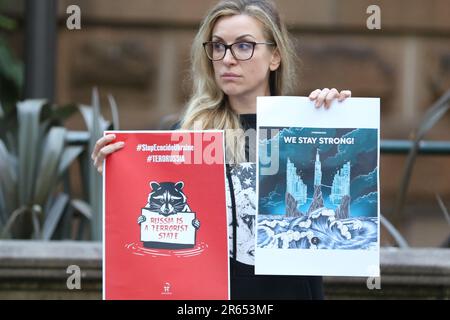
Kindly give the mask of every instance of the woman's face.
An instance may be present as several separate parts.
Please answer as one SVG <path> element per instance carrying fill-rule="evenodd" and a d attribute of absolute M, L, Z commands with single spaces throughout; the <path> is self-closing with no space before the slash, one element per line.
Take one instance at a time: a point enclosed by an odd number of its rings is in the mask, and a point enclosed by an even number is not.
<path fill-rule="evenodd" d="M 244 61 L 236 60 L 228 49 L 223 60 L 212 61 L 215 75 L 215 80 L 222 91 L 231 98 L 241 98 L 257 96 L 270 95 L 269 84 L 269 77 L 270 71 L 276 70 L 280 64 L 280 57 L 275 47 L 268 45 L 260 44 L 255 46 L 254 53 L 251 59 Z M 217 20 L 212 32 L 212 41 L 217 41 L 226 44 L 230 44 L 241 41 L 260 42 L 271 42 L 263 35 L 263 25 L 255 18 L 245 15 L 224 16 Z"/>

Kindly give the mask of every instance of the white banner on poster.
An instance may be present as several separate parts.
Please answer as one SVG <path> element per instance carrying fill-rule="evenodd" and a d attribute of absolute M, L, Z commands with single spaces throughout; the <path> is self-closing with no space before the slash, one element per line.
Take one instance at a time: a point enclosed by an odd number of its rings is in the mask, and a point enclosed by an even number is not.
<path fill-rule="evenodd" d="M 380 103 L 379 98 L 350 98 L 342 102 L 335 101 L 328 110 L 324 108 L 317 109 L 307 97 L 258 97 L 257 104 L 258 143 L 257 192 L 258 198 L 256 248 L 255 253 L 255 274 L 346 276 L 379 276 L 380 219 L 379 188 Z"/>

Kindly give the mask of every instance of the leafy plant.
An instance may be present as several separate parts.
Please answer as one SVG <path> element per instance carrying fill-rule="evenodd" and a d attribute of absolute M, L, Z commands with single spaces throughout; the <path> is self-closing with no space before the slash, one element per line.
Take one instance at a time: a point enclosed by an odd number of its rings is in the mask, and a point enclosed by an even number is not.
<path fill-rule="evenodd" d="M 69 203 L 69 196 L 64 192 L 57 190 L 58 183 L 64 175 L 72 162 L 81 154 L 83 148 L 79 146 L 69 146 L 65 144 L 66 129 L 61 126 L 52 126 L 51 117 L 44 117 L 52 107 L 43 100 L 27 100 L 17 104 L 17 118 L 18 125 L 16 138 L 10 131 L 8 144 L 0 139 L 0 223 L 1 237 L 16 238 L 29 238 L 47 240 L 51 239 Z M 70 233 L 67 229 L 65 233 Z"/>
<path fill-rule="evenodd" d="M 404 205 L 414 166 L 417 156 L 421 141 L 423 140 L 425 136 L 432 128 L 446 113 L 450 107 L 450 89 L 430 107 L 424 116 L 417 129 L 413 134 L 413 145 L 408 155 L 400 184 L 397 198 L 394 209 L 394 216 L 397 220 L 400 219 Z"/>
<path fill-rule="evenodd" d="M 425 136 L 444 115 L 446 114 L 450 107 L 450 90 L 449 90 L 443 95 L 428 109 L 418 127 L 413 133 L 413 144 L 407 157 L 400 183 L 399 189 L 394 208 L 393 215 L 393 220 L 398 222 L 401 217 L 414 166 L 417 157 L 421 142 Z M 382 216 L 381 222 L 396 241 L 399 246 L 404 248 L 409 246 L 408 244 L 395 227 L 386 218 Z M 450 225 L 450 218 L 447 209 L 439 195 L 436 196 L 439 206 Z M 442 246 L 446 247 L 450 247 L 450 235 Z"/>
<path fill-rule="evenodd" d="M 82 170 L 82 178 L 83 184 L 87 189 L 87 198 L 90 203 L 78 202 L 81 206 L 77 207 L 84 212 L 84 215 L 90 219 L 91 233 L 93 240 L 102 240 L 102 177 L 98 173 L 96 169 L 92 164 L 91 158 L 91 154 L 95 146 L 96 141 L 102 136 L 103 132 L 112 125 L 102 117 L 100 111 L 100 106 L 98 90 L 94 87 L 92 94 L 92 99 L 91 106 L 80 105 L 80 111 L 82 114 L 89 133 L 88 149 L 83 156 L 81 164 Z M 113 121 L 112 128 L 119 129 L 118 112 L 117 105 L 112 95 L 108 95 L 108 100 L 110 105 Z"/>
<path fill-rule="evenodd" d="M 57 120 L 66 117 L 78 108 L 72 105 L 56 108 L 47 104 L 42 100 L 29 100 L 17 103 L 17 129 L 5 133 L 6 140 L 0 138 L 0 238 L 28 238 L 46 240 L 57 238 L 81 238 L 85 226 L 90 227 L 90 238 L 94 240 L 102 240 L 102 179 L 91 163 L 90 155 L 97 139 L 112 125 L 101 116 L 98 92 L 94 88 L 92 96 L 92 106 L 82 105 L 78 107 L 84 118 L 88 129 L 89 141 L 88 145 L 71 145 L 67 143 L 70 133 Z M 82 172 L 82 185 L 87 188 L 85 199 L 73 199 L 68 187 L 68 168 L 76 159 L 80 160 Z M 85 223 L 78 230 L 78 236 L 73 236 L 72 219 L 75 212 L 83 215 Z M 118 126 L 117 106 L 113 98 L 109 96 L 114 122 Z M 4 113 L 0 105 L 0 121 L 4 120 Z"/>

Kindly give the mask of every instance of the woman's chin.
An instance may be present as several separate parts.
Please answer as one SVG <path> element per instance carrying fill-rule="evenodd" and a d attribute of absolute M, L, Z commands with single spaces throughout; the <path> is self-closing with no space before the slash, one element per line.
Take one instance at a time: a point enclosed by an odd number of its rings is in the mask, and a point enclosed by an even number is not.
<path fill-rule="evenodd" d="M 239 87 L 235 85 L 223 85 L 221 88 L 225 95 L 230 96 L 236 96 L 242 94 L 243 91 L 242 88 Z"/>

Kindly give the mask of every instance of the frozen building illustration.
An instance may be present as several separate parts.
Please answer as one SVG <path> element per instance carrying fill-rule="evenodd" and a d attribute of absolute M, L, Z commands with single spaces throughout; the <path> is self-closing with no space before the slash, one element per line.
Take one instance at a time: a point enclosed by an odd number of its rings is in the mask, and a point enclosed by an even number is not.
<path fill-rule="evenodd" d="M 332 188 L 329 197 L 331 203 L 336 206 L 335 212 L 338 219 L 345 219 L 349 217 L 350 209 L 350 161 L 346 162 L 338 171 L 335 175 L 331 186 L 322 185 L 322 165 L 320 159 L 319 149 L 317 149 L 314 167 L 314 181 L 312 201 L 306 214 L 308 215 L 317 210 L 325 207 L 325 200 L 322 191 L 322 187 Z M 292 161 L 288 157 L 286 167 L 286 193 L 285 198 L 286 212 L 286 216 L 293 217 L 303 215 L 299 210 L 299 206 L 303 205 L 308 202 L 308 187 L 303 181 L 300 175 L 297 174 L 297 169 Z"/>
<path fill-rule="evenodd" d="M 342 168 L 335 174 L 332 185 L 330 198 L 331 202 L 335 205 L 340 205 L 343 198 L 350 195 L 350 161 L 346 162 Z"/>
<path fill-rule="evenodd" d="M 314 186 L 321 186 L 322 175 L 321 164 L 319 154 L 319 149 L 317 149 L 315 164 L 314 182 Z"/>
<path fill-rule="evenodd" d="M 286 178 L 286 192 L 291 194 L 292 197 L 297 201 L 297 205 L 304 205 L 307 201 L 307 185 L 303 181 L 300 176 L 297 175 L 297 169 L 288 157 L 287 161 Z"/>
<path fill-rule="evenodd" d="M 260 182 L 260 197 L 259 204 L 260 212 L 257 218 L 257 248 L 284 249 L 307 249 L 378 250 L 378 234 L 379 228 L 377 182 L 377 146 L 378 132 L 373 129 L 335 129 L 322 131 L 335 138 L 362 137 L 371 144 L 354 145 L 342 143 L 338 146 L 328 146 L 318 138 L 319 142 L 311 142 L 295 145 L 287 140 L 281 146 L 280 159 L 285 163 L 273 178 L 265 177 Z M 289 128 L 285 133 L 286 137 L 298 136 L 306 138 L 310 136 L 316 137 L 317 128 Z"/>

